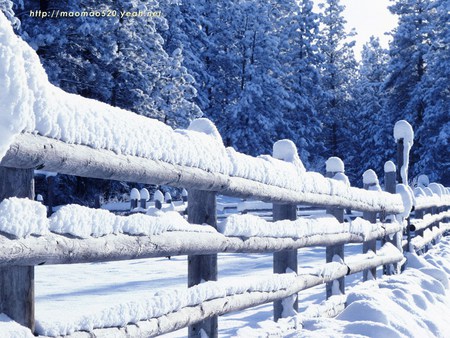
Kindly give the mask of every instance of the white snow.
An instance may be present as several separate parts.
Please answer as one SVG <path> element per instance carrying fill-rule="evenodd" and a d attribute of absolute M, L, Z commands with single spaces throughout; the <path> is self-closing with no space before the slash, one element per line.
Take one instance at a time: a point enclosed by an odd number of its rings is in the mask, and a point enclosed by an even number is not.
<path fill-rule="evenodd" d="M 148 190 L 146 188 L 142 188 L 140 191 L 140 198 L 146 201 L 148 201 L 150 199 L 150 195 Z"/>
<path fill-rule="evenodd" d="M 328 215 L 306 217 L 298 218 L 296 221 L 284 220 L 273 222 L 269 222 L 260 217 L 248 213 L 243 215 L 230 215 L 224 220 L 218 223 L 218 231 L 226 236 L 243 237 L 262 237 L 285 238 L 299 238 L 317 235 L 347 233 L 353 233 L 366 238 L 373 232 L 378 230 L 383 225 L 380 223 L 373 223 L 358 217 L 352 221 L 341 224 L 334 216 Z"/>
<path fill-rule="evenodd" d="M 134 214 L 129 216 L 117 216 L 106 210 L 93 209 L 77 205 L 68 205 L 61 208 L 50 217 L 50 230 L 55 233 L 68 234 L 82 238 L 106 236 L 104 235 L 122 233 L 133 235 L 157 235 L 167 231 L 184 231 L 207 232 L 215 232 L 215 229 L 209 226 L 205 226 L 189 224 L 179 213 L 174 211 L 160 212 L 154 216 L 138 214 Z"/>
<path fill-rule="evenodd" d="M 138 189 L 134 188 L 133 188 L 130 193 L 130 199 L 133 200 L 139 200 L 140 198 L 140 193 Z"/>
<path fill-rule="evenodd" d="M 35 337 L 29 329 L 22 326 L 12 320 L 7 316 L 4 314 L 0 313 L 0 329 L 1 337 L 4 338 L 33 338 Z"/>
<path fill-rule="evenodd" d="M 229 278 L 225 280 L 216 282 L 208 281 L 189 288 L 181 288 L 153 293 L 110 307 L 103 307 L 101 311 L 97 309 L 89 309 L 84 313 L 76 318 L 67 317 L 56 322 L 53 318 L 44 316 L 36 321 L 36 330 L 38 334 L 52 336 L 65 335 L 82 330 L 91 331 L 95 328 L 123 326 L 129 323 L 136 323 L 141 320 L 158 317 L 178 310 L 185 307 L 198 305 L 208 300 L 249 292 L 270 292 L 288 288 L 297 276 L 293 273 L 289 274 L 277 274 L 267 277 L 240 278 Z"/>
<path fill-rule="evenodd" d="M 411 125 L 405 120 L 397 121 L 394 127 L 394 137 L 396 141 L 403 139 L 403 164 L 400 169 L 400 173 L 402 178 L 402 183 L 408 184 L 408 176 L 409 158 L 409 154 L 412 146 L 414 142 L 414 132 Z"/>
<path fill-rule="evenodd" d="M 350 182 L 348 178 L 344 173 L 341 172 L 337 172 L 333 177 L 334 180 L 337 180 L 342 182 L 348 187 L 350 187 Z"/>
<path fill-rule="evenodd" d="M 396 187 L 396 193 L 400 195 L 402 199 L 404 207 L 405 208 L 403 213 L 399 214 L 398 216 L 404 218 L 402 219 L 406 219 L 409 215 L 411 211 L 414 204 L 413 195 L 411 188 L 408 186 L 404 184 L 397 184 Z"/>
<path fill-rule="evenodd" d="M 164 202 L 164 196 L 160 190 L 156 190 L 153 197 L 153 200 L 156 201 Z"/>
<path fill-rule="evenodd" d="M 423 188 L 427 187 L 430 184 L 429 179 L 427 175 L 422 174 L 421 176 L 420 174 L 417 181 L 418 187 Z"/>
<path fill-rule="evenodd" d="M 319 306 L 311 306 L 304 312 L 299 314 L 295 318 L 288 318 L 270 326 L 266 322 L 260 323 L 258 328 L 245 327 L 239 330 L 237 336 L 242 337 L 341 337 L 431 337 L 447 338 L 449 333 L 448 322 L 450 315 L 450 292 L 448 285 L 450 270 L 450 239 L 446 238 L 445 244 L 431 250 L 427 255 L 420 257 L 407 253 L 408 263 L 406 270 L 401 275 L 385 276 L 380 279 L 360 284 L 348 291 L 346 296 L 333 297 Z M 334 315 L 345 301 L 347 307 L 336 316 L 322 315 L 326 310 Z"/>
<path fill-rule="evenodd" d="M 200 118 L 192 121 L 189 126 L 188 130 L 196 131 L 202 133 L 212 136 L 218 143 L 219 144 L 223 144 L 222 138 L 216 127 L 211 121 L 206 118 Z"/>
<path fill-rule="evenodd" d="M 379 184 L 378 176 L 377 175 L 374 170 L 370 169 L 367 169 L 363 174 L 363 183 L 369 185 L 375 185 Z"/>
<path fill-rule="evenodd" d="M 345 167 L 343 161 L 338 157 L 330 157 L 326 162 L 326 170 L 327 172 L 340 173 L 344 173 L 345 171 Z"/>
<path fill-rule="evenodd" d="M 172 200 L 172 197 L 170 193 L 168 192 L 167 191 L 164 195 L 164 201 L 168 203 L 168 202 Z"/>
<path fill-rule="evenodd" d="M 384 171 L 385 173 L 390 172 L 395 172 L 396 170 L 396 166 L 393 161 L 386 161 L 384 167 Z"/>
<path fill-rule="evenodd" d="M 428 188 L 431 189 L 432 192 L 440 197 L 444 195 L 445 194 L 440 184 L 436 183 L 433 182 L 428 185 Z"/>
<path fill-rule="evenodd" d="M 46 217 L 47 212 L 46 207 L 41 202 L 12 197 L 4 200 L 0 203 L 0 231 L 7 233 L 19 238 L 31 235 L 45 235 L 51 232 L 62 234 L 69 234 L 80 238 L 99 237 L 111 234 L 123 233 L 133 235 L 157 235 L 167 231 L 217 232 L 214 228 L 204 225 L 189 224 L 177 211 L 157 211 L 152 215 L 134 214 L 130 216 L 118 216 L 106 210 L 100 209 L 93 209 L 78 205 L 68 205 L 60 207 L 50 218 Z"/>
<path fill-rule="evenodd" d="M 291 163 L 295 166 L 300 173 L 305 172 L 305 168 L 298 155 L 297 147 L 292 141 L 287 139 L 283 139 L 278 141 L 273 144 L 273 157 L 280 160 Z"/>
<path fill-rule="evenodd" d="M 48 223 L 46 207 L 40 202 L 27 199 L 20 199 L 12 196 L 11 198 L 5 199 L 0 203 L 0 231 L 7 233 L 19 238 L 31 235 L 44 235 L 48 233 Z"/>

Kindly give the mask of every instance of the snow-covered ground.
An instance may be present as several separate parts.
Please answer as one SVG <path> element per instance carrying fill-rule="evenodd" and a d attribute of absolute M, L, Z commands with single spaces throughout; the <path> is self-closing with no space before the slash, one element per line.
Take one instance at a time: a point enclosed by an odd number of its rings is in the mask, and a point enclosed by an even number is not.
<path fill-rule="evenodd" d="M 361 284 L 359 274 L 347 277 L 347 308 L 335 318 L 317 318 L 317 313 L 321 312 L 319 305 L 324 301 L 325 294 L 324 285 L 304 291 L 299 294 L 299 316 L 278 324 L 272 323 L 272 305 L 268 304 L 224 316 L 219 319 L 220 337 L 278 336 L 333 337 L 345 336 L 390 337 L 450 337 L 450 328 L 446 322 L 450 316 L 450 292 L 448 288 L 450 273 L 450 238 L 446 237 L 424 257 L 408 256 L 408 268 L 400 275 L 380 279 Z M 38 330 L 48 332 L 62 330 L 72 325 L 94 318 L 105 319 L 101 316 L 110 313 L 110 309 L 116 309 L 115 316 L 120 317 L 123 306 L 133 300 L 138 301 L 156 293 L 160 295 L 173 288 L 185 289 L 187 269 L 186 257 L 165 258 L 103 263 L 36 267 L 36 317 Z M 224 280 L 239 276 L 257 277 L 272 274 L 272 254 L 221 254 L 219 258 L 219 279 Z M 307 248 L 299 250 L 299 265 L 302 270 L 324 263 L 324 248 Z M 0 331 L 3 337 L 25 337 L 24 330 L 1 315 L 0 320 Z M 347 256 L 361 252 L 361 245 L 350 245 L 345 247 Z M 187 328 L 165 335 L 167 337 L 186 337 Z"/>

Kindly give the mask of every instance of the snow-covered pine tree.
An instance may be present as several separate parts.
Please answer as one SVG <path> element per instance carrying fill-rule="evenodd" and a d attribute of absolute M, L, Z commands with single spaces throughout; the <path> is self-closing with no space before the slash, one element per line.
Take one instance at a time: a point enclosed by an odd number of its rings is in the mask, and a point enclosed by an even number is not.
<path fill-rule="evenodd" d="M 420 136 L 422 144 L 422 151 L 418 155 L 420 156 L 416 165 L 416 174 L 426 174 L 430 177 L 432 181 L 437 181 L 450 186 L 450 160 L 449 156 L 450 140 L 450 27 L 450 3 L 446 0 L 434 0 L 429 8 L 431 18 L 430 18 L 431 44 L 424 57 L 426 65 L 426 71 L 421 80 L 421 87 L 425 104 L 422 123 L 417 127 L 416 134 Z"/>
<path fill-rule="evenodd" d="M 425 56 L 429 51 L 432 39 L 430 12 L 432 2 L 423 0 L 397 0 L 389 8 L 392 13 L 398 16 L 399 23 L 392 33 L 393 39 L 390 45 L 390 60 L 388 69 L 389 75 L 384 87 L 387 92 L 386 109 L 389 109 L 390 122 L 392 127 L 397 120 L 406 119 L 413 127 L 417 131 L 424 121 L 424 113 L 426 108 L 425 93 L 420 85 L 427 70 Z M 423 152 L 423 141 L 420 133 L 416 133 L 414 145 L 411 152 L 410 165 L 412 169 L 412 176 L 420 174 L 416 169 L 416 164 Z"/>
<path fill-rule="evenodd" d="M 313 0 L 292 1 L 287 0 L 284 12 L 277 21 L 280 37 L 279 55 L 283 70 L 283 85 L 288 93 L 290 104 L 286 108 L 284 118 L 288 124 L 288 134 L 282 136 L 290 138 L 296 143 L 301 158 L 304 164 L 313 170 L 322 170 L 324 161 L 323 154 L 323 143 L 320 135 L 322 130 L 316 107 L 316 103 L 322 95 L 322 90 L 320 84 L 319 65 L 322 59 L 317 49 L 317 36 L 319 29 L 319 15 L 313 11 Z"/>
<path fill-rule="evenodd" d="M 160 0 L 160 7 L 168 23 L 160 32 L 164 39 L 165 43 L 164 48 L 170 55 L 178 49 L 182 50 L 183 58 L 183 64 L 189 71 L 195 81 L 193 85 L 197 91 L 197 95 L 193 100 L 202 111 L 209 112 L 209 107 L 212 90 L 215 86 L 215 82 L 210 69 L 211 63 L 211 55 L 215 54 L 209 37 L 211 33 L 211 28 L 212 24 L 208 18 L 212 15 L 216 14 L 210 1 L 198 0 Z"/>
<path fill-rule="evenodd" d="M 23 36 L 36 48 L 49 75 L 50 81 L 68 91 L 99 100 L 147 116 L 160 119 L 173 126 L 187 126 L 189 120 L 201 115 L 199 108 L 191 101 L 196 92 L 192 85 L 192 78 L 181 64 L 182 56 L 180 51 L 170 56 L 164 49 L 164 41 L 155 26 L 167 26 L 166 18 L 142 16 L 130 17 L 111 16 L 107 17 L 95 17 L 83 16 L 72 18 L 47 19 L 28 17 L 26 13 L 23 19 Z M 71 1 L 52 1 L 51 7 L 69 11 L 127 11 L 132 12 L 141 11 L 145 13 L 159 10 L 157 1 L 142 2 L 135 0 L 117 2 L 89 0 Z M 25 13 L 40 8 L 34 1 L 25 0 Z"/>
<path fill-rule="evenodd" d="M 283 38 L 274 28 L 283 13 L 278 11 L 279 2 L 263 2 L 243 1 L 238 8 L 242 26 L 235 27 L 235 37 L 236 45 L 234 56 L 237 67 L 235 69 L 237 77 L 229 103 L 225 109 L 226 125 L 221 129 L 225 131 L 225 136 L 234 147 L 241 151 L 254 155 L 270 152 L 273 144 L 277 139 L 290 134 L 289 125 L 284 117 L 285 110 L 293 108 L 292 104 L 289 99 L 289 94 L 285 89 L 282 82 L 283 74 L 283 69 L 279 59 L 279 43 Z"/>
<path fill-rule="evenodd" d="M 359 130 L 353 129 L 354 107 L 353 97 L 351 97 L 351 85 L 356 79 L 357 64 L 353 52 L 354 41 L 352 40 L 353 32 L 348 33 L 345 29 L 345 20 L 343 16 L 344 7 L 339 0 L 327 0 L 322 4 L 321 23 L 321 29 L 319 39 L 319 50 L 323 58 L 321 65 L 321 75 L 323 95 L 317 103 L 320 119 L 323 124 L 323 132 L 326 151 L 324 157 L 337 156 L 343 159 L 351 180 L 356 177 L 352 169 L 352 160 L 356 153 L 351 147 L 359 141 Z"/>
<path fill-rule="evenodd" d="M 360 170 L 356 173 L 358 177 L 362 177 L 363 172 L 369 167 L 378 173 L 382 173 L 384 163 L 395 155 L 395 147 L 393 146 L 392 125 L 385 123 L 391 119 L 386 115 L 390 114 L 385 110 L 385 104 L 386 96 L 383 87 L 384 82 L 387 76 L 387 65 L 389 58 L 388 51 L 381 46 L 379 38 L 371 37 L 369 42 L 364 45 L 361 55 L 361 60 L 359 70 L 359 77 L 354 90 L 357 110 L 356 112 L 358 119 L 354 121 L 362 132 L 361 145 L 357 163 Z"/>

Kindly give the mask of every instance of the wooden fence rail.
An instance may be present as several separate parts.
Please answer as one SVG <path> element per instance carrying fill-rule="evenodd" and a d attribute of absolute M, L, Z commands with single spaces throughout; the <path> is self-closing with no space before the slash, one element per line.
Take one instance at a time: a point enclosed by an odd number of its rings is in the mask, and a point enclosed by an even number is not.
<path fill-rule="evenodd" d="M 282 318 L 284 299 L 310 287 L 325 283 L 328 297 L 334 293 L 333 281 L 338 281 L 338 290 L 345 293 L 345 275 L 363 271 L 365 280 L 370 274 L 376 278 L 377 267 L 396 265 L 395 269 L 383 269 L 390 273 L 396 272 L 403 260 L 402 249 L 402 232 L 416 231 L 418 236 L 407 242 L 408 246 L 420 252 L 450 229 L 446 221 L 449 217 L 450 195 L 422 197 L 416 209 L 417 220 L 411 220 L 412 228 L 405 228 L 406 220 L 391 221 L 406 211 L 401 195 L 395 195 L 395 170 L 386 172 L 386 191 L 373 191 L 372 183 L 366 186 L 367 190 L 350 187 L 345 192 L 318 193 L 314 191 L 298 191 L 237 177 L 141 158 L 116 154 L 110 151 L 94 149 L 80 145 L 72 145 L 35 135 L 21 134 L 0 163 L 0 200 L 13 196 L 34 198 L 34 192 L 32 175 L 33 169 L 41 169 L 74 175 L 189 188 L 188 203 L 188 222 L 195 224 L 208 224 L 217 230 L 216 194 L 263 200 L 273 204 L 273 221 L 297 222 L 297 205 L 319 206 L 337 219 L 339 225 L 334 232 L 317 229 L 296 237 L 225 235 L 217 231 L 205 232 L 200 236 L 194 232 L 169 231 L 152 236 L 120 234 L 108 234 L 104 236 L 83 238 L 54 233 L 17 239 L 7 234 L 0 234 L 0 258 L 1 304 L 0 311 L 34 331 L 34 266 L 44 264 L 63 264 L 96 262 L 182 255 L 188 255 L 188 286 L 202 288 L 201 280 L 217 284 L 217 253 L 274 253 L 274 273 L 289 277 L 289 271 L 297 272 L 297 249 L 312 246 L 326 246 L 326 264 L 336 267 L 331 276 L 297 275 L 289 287 L 264 292 L 258 291 L 205 300 L 201 303 L 121 328 L 98 328 L 92 333 L 142 337 L 157 335 L 189 326 L 189 337 L 200 337 L 204 332 L 210 337 L 218 337 L 218 315 L 274 301 L 274 319 Z M 346 208 L 363 212 L 363 216 L 368 222 L 360 229 L 354 229 L 343 219 Z M 344 245 L 350 243 L 362 243 L 365 257 L 357 261 L 349 261 L 343 256 Z M 332 186 L 336 174 L 343 174 L 343 168 L 341 172 L 327 172 L 327 182 Z M 376 240 L 386 243 L 381 254 L 376 252 Z M 84 333 L 79 332 L 75 337 L 82 337 Z M 433 214 L 426 212 L 431 206 Z M 293 307 L 298 309 L 295 301 Z"/>

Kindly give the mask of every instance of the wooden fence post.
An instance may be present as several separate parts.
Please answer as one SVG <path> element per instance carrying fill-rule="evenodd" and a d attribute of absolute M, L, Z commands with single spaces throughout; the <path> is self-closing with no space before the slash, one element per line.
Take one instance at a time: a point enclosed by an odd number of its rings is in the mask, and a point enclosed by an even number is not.
<path fill-rule="evenodd" d="M 326 162 L 326 177 L 332 178 L 339 173 L 343 174 L 345 170 L 344 164 L 340 158 L 336 157 L 330 157 Z M 339 256 L 344 262 L 344 247 L 343 243 L 338 245 L 328 246 L 326 248 L 326 262 L 329 263 L 333 261 L 333 258 L 335 255 Z M 326 213 L 332 215 L 337 219 L 339 223 L 344 223 L 344 209 L 336 207 L 326 208 Z M 330 298 L 333 294 L 333 282 L 328 282 L 330 283 L 326 283 L 326 299 Z M 342 294 L 346 293 L 345 292 L 345 277 L 342 277 L 337 280 L 339 284 L 339 289 Z"/>
<path fill-rule="evenodd" d="M 146 188 L 142 188 L 140 191 L 140 207 L 143 209 L 147 209 L 147 202 L 150 198 L 150 196 L 149 192 Z"/>
<path fill-rule="evenodd" d="M 187 190 L 183 188 L 182 191 L 181 196 L 182 194 L 182 200 L 183 202 L 187 202 L 188 200 L 188 194 Z"/>
<path fill-rule="evenodd" d="M 94 204 L 94 208 L 99 209 L 100 209 L 102 204 L 102 200 L 103 196 L 101 194 L 97 194 L 95 195 Z"/>
<path fill-rule="evenodd" d="M 391 161 L 387 161 L 384 166 L 385 177 L 384 179 L 385 191 L 392 194 L 396 194 L 396 172 L 397 170 L 395 164 Z M 400 232 L 395 233 L 392 239 L 388 235 L 383 239 L 383 243 L 387 242 L 391 243 L 401 252 L 403 252 L 402 242 L 403 232 L 399 231 Z M 389 265 L 383 267 L 383 272 L 388 275 L 393 275 L 391 274 L 399 273 L 398 263 L 393 264 L 394 269 L 392 270 Z M 381 217 L 381 221 L 386 222 L 385 215 Z"/>
<path fill-rule="evenodd" d="M 369 169 L 363 175 L 364 189 L 369 190 L 374 186 L 378 185 L 378 179 L 374 171 Z M 363 253 L 367 253 L 370 250 L 376 253 L 376 244 L 377 242 L 375 238 L 374 240 L 367 241 L 363 242 Z M 377 213 L 373 212 L 363 211 L 363 218 L 368 221 L 372 223 L 376 223 L 377 219 Z M 363 271 L 363 281 L 367 281 L 369 278 L 369 271 L 374 279 L 376 279 L 376 267 L 371 269 Z"/>
<path fill-rule="evenodd" d="M 0 313 L 4 313 L 12 319 L 22 325 L 29 328 L 33 333 L 35 328 L 34 299 L 34 266 L 9 266 L 0 268 Z M 0 167 L 0 200 L 14 196 L 24 198 L 34 199 L 34 169 L 17 169 Z"/>
<path fill-rule="evenodd" d="M 55 188 L 55 176 L 53 175 L 49 175 L 51 176 L 46 176 L 47 184 L 47 217 L 49 217 L 53 214 L 53 210 L 55 205 L 55 200 L 54 196 Z"/>
<path fill-rule="evenodd" d="M 160 210 L 161 208 L 162 210 L 162 204 L 164 200 L 164 196 L 160 190 L 156 190 L 154 194 L 153 199 L 155 204 L 155 208 Z"/>
<path fill-rule="evenodd" d="M 297 250 L 285 250 L 278 252 L 273 253 L 273 272 L 279 274 L 286 273 L 288 269 L 296 272 L 298 271 Z M 297 210 L 296 205 L 286 204 L 277 204 L 273 203 L 273 221 L 284 220 L 296 220 L 297 216 Z M 276 321 L 283 317 L 283 300 L 278 300 L 273 303 L 274 309 L 274 320 Z M 293 310 L 298 311 L 298 300 L 296 299 L 293 305 Z"/>
<path fill-rule="evenodd" d="M 201 224 L 207 223 L 217 229 L 216 208 L 216 193 L 207 191 L 190 190 L 188 196 L 188 223 Z M 188 288 L 206 281 L 217 281 L 217 254 L 211 254 L 209 255 L 202 255 L 188 256 Z M 196 324 L 189 326 L 188 331 L 189 338 L 199 338 L 206 334 L 209 338 L 218 337 L 218 317 L 214 316 Z"/>
<path fill-rule="evenodd" d="M 138 207 L 138 202 L 140 199 L 140 195 L 139 190 L 138 190 L 135 188 L 133 188 L 130 193 L 130 210 L 132 210 Z"/>

